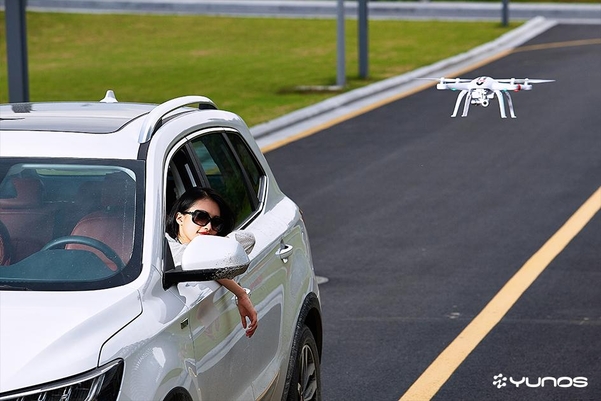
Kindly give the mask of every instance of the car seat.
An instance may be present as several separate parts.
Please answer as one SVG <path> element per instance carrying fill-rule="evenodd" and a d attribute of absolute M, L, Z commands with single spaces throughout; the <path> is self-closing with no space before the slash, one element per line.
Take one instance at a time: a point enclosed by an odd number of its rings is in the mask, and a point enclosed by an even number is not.
<path fill-rule="evenodd" d="M 38 251 L 48 242 L 52 239 L 54 224 L 54 208 L 43 203 L 43 184 L 39 179 L 27 177 L 13 177 L 10 185 L 14 189 L 15 197 L 0 198 L 0 218 L 9 233 L 12 245 L 12 263 L 17 262 Z"/>
<path fill-rule="evenodd" d="M 107 175 L 102 185 L 101 200 L 101 210 L 93 212 L 81 218 L 72 230 L 71 235 L 89 237 L 100 241 L 113 249 L 126 265 L 129 260 L 133 251 L 135 206 L 135 181 L 125 173 L 118 172 Z M 113 271 L 117 270 L 116 264 L 108 259 L 102 252 L 86 245 L 73 243 L 65 246 L 65 249 L 81 249 L 93 252 Z"/>

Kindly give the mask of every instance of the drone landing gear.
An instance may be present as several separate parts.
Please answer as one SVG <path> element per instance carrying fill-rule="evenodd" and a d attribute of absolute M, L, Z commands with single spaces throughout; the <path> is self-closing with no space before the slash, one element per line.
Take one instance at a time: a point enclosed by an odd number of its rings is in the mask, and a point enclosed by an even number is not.
<path fill-rule="evenodd" d="M 468 115 L 469 107 L 471 103 L 472 97 L 472 93 L 470 90 L 467 94 L 465 101 L 463 110 L 462 117 L 466 117 Z"/>
<path fill-rule="evenodd" d="M 463 98 L 469 91 L 465 90 L 462 90 L 459 94 L 457 98 L 453 113 L 450 117 L 456 117 L 461 102 Z M 462 117 L 465 117 L 467 114 L 467 110 L 469 107 L 469 103 L 471 99 L 471 94 L 466 101 L 463 112 Z"/>
<path fill-rule="evenodd" d="M 501 118 L 507 118 L 505 107 L 504 96 L 507 100 L 507 101 L 511 118 L 517 118 L 515 114 L 513 106 L 512 99 L 510 95 L 507 91 L 495 90 L 494 92 L 498 100 Z M 461 117 L 466 117 L 469 111 L 469 107 L 472 98 L 471 91 L 467 90 L 462 90 L 459 94 L 456 101 L 453 113 L 450 117 L 456 117 L 461 103 L 465 96 L 465 101 Z"/>
<path fill-rule="evenodd" d="M 505 91 L 503 91 L 504 95 L 507 97 L 507 101 L 509 106 L 509 110 L 510 112 L 511 118 L 517 118 L 514 112 L 514 110 L 511 96 L 510 96 L 509 92 Z"/>
<path fill-rule="evenodd" d="M 516 118 L 516 116 L 514 112 L 512 101 L 510 94 L 506 91 L 495 90 L 495 94 L 499 102 L 499 106 L 500 110 L 501 118 L 507 118 L 505 111 L 505 109 L 503 97 L 506 96 L 509 107 L 511 118 Z"/>
<path fill-rule="evenodd" d="M 462 114 L 461 116 L 464 117 L 468 116 L 469 106 L 471 103 L 472 98 L 471 91 L 467 90 L 462 90 L 459 94 L 457 98 L 453 113 L 450 117 L 456 117 L 457 115 L 458 110 L 463 99 L 466 96 Z"/>

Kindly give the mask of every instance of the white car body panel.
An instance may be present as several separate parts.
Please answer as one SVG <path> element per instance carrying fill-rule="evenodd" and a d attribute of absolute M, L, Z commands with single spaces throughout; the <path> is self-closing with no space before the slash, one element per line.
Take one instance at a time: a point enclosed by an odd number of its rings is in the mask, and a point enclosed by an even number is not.
<path fill-rule="evenodd" d="M 0 328 L 1 332 L 0 351 L 0 393 L 6 392 L 29 386 L 33 383 L 44 383 L 70 376 L 89 370 L 97 365 L 99 352 L 105 342 L 119 330 L 137 317 L 142 311 L 138 292 L 127 287 L 119 287 L 105 290 L 84 292 L 31 292 L 27 291 L 7 292 L 0 292 Z"/>

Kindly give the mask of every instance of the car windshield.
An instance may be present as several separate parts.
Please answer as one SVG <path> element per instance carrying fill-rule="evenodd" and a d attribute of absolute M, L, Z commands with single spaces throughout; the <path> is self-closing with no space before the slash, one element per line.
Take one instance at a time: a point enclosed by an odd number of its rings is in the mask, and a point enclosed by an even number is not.
<path fill-rule="evenodd" d="M 74 160 L 70 159 L 53 162 L 24 159 L 1 159 L 0 164 L 0 290 L 87 290 L 107 288 L 124 284 L 133 280 L 139 275 L 141 264 L 140 247 L 143 185 L 140 181 L 143 176 L 143 163 L 139 161 Z"/>

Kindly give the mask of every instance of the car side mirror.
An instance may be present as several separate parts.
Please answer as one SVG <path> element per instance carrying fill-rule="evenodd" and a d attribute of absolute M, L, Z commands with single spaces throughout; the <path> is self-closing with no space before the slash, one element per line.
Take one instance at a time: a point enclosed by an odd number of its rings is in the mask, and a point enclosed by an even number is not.
<path fill-rule="evenodd" d="M 163 281 L 163 286 L 165 289 L 180 282 L 207 281 L 223 279 L 231 279 L 245 272 L 250 264 L 250 260 L 243 247 L 239 242 L 231 238 L 205 235 L 194 238 L 187 246 L 183 254 L 181 268 L 175 268 L 164 272 Z"/>

